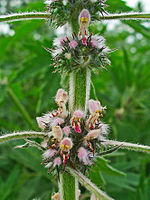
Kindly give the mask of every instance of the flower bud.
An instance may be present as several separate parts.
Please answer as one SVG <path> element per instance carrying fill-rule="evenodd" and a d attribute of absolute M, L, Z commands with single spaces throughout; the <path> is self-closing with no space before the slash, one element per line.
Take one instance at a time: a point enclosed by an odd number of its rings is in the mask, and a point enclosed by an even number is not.
<path fill-rule="evenodd" d="M 86 140 L 92 140 L 98 138 L 99 135 L 101 131 L 101 129 L 96 129 L 91 131 L 83 138 Z"/>
<path fill-rule="evenodd" d="M 90 101 L 89 99 L 89 110 L 91 114 L 94 113 L 99 112 L 100 108 L 101 110 L 101 105 L 100 101 L 96 101 L 91 99 Z"/>
<path fill-rule="evenodd" d="M 91 18 L 88 10 L 87 9 L 83 9 L 80 14 L 79 17 L 79 25 L 82 26 L 82 25 L 86 27 L 88 27 L 88 26 L 90 22 L 90 18 Z"/>

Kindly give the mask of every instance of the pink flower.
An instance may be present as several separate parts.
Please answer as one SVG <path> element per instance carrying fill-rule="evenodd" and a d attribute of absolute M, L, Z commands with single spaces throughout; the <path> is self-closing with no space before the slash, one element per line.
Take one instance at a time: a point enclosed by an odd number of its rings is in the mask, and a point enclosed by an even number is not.
<path fill-rule="evenodd" d="M 66 103 L 68 99 L 68 95 L 67 92 L 62 89 L 59 89 L 57 92 L 55 99 L 56 103 L 60 104 L 61 102 Z"/>
<path fill-rule="evenodd" d="M 44 160 L 45 159 L 47 159 L 53 157 L 56 153 L 57 151 L 53 149 L 49 149 L 47 150 L 43 153 Z"/>
<path fill-rule="evenodd" d="M 92 164 L 90 160 L 89 161 L 89 156 L 90 152 L 83 147 L 80 147 L 78 150 L 78 157 L 80 161 L 81 163 L 82 161 L 85 165 L 89 165 Z"/>
<path fill-rule="evenodd" d="M 84 117 L 84 113 L 82 111 L 78 110 L 74 112 L 73 117 L 75 117 L 80 118 L 80 119 Z"/>
<path fill-rule="evenodd" d="M 80 14 L 79 17 L 79 23 L 80 27 L 79 34 L 79 38 L 82 39 L 83 46 L 84 45 L 88 46 L 87 45 L 88 30 L 88 26 L 90 22 L 90 15 L 88 10 L 87 9 L 83 9 Z"/>
<path fill-rule="evenodd" d="M 77 45 L 77 42 L 74 40 L 72 40 L 69 44 L 69 46 L 72 50 L 72 47 L 74 50 Z"/>
<path fill-rule="evenodd" d="M 86 46 L 87 46 L 87 38 L 85 37 L 86 38 L 82 38 L 82 44 Z"/>
<path fill-rule="evenodd" d="M 58 157 L 56 159 L 55 157 L 54 164 L 54 168 L 56 166 L 60 166 L 61 164 L 61 159 L 62 158 Z"/>
<path fill-rule="evenodd" d="M 67 38 L 68 37 L 64 36 L 60 38 L 60 44 L 63 46 L 67 40 Z"/>
<path fill-rule="evenodd" d="M 53 122 L 53 126 L 55 126 L 60 125 L 64 123 L 64 119 L 58 117 L 56 118 L 55 118 Z"/>
<path fill-rule="evenodd" d="M 53 126 L 52 129 L 52 134 L 54 137 L 55 138 L 60 142 L 63 136 L 63 134 L 60 126 Z"/>
<path fill-rule="evenodd" d="M 72 148 L 73 144 L 71 139 L 66 137 L 67 138 L 65 138 L 61 141 L 60 146 L 61 150 L 67 152 Z"/>
<path fill-rule="evenodd" d="M 71 131 L 69 127 L 70 126 L 65 126 L 63 129 L 64 134 L 67 136 L 71 133 Z"/>
<path fill-rule="evenodd" d="M 81 118 L 85 117 L 84 116 L 84 113 L 82 111 L 78 110 L 76 111 L 75 111 L 71 120 L 71 124 L 74 129 L 77 133 L 81 133 Z"/>

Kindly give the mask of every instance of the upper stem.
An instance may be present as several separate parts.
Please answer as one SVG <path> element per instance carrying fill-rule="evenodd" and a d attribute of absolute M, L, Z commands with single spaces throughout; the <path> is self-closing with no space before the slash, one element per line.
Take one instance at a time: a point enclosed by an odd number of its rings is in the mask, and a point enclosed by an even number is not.
<path fill-rule="evenodd" d="M 72 113 L 73 112 L 78 109 L 84 111 L 86 113 L 88 105 L 88 102 L 90 94 L 91 75 L 91 73 L 89 69 L 85 67 L 83 69 L 82 67 L 79 71 L 75 71 L 70 74 L 69 89 L 69 109 Z"/>

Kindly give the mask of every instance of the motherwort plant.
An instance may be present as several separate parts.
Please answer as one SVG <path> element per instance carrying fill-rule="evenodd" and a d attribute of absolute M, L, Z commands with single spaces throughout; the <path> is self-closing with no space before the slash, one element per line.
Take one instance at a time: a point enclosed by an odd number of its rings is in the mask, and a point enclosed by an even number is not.
<path fill-rule="evenodd" d="M 106 194 L 94 185 L 90 180 L 85 177 L 86 173 L 99 157 L 117 150 L 120 148 L 124 148 L 137 151 L 150 152 L 150 147 L 123 142 L 108 140 L 109 126 L 102 121 L 106 111 L 106 106 L 103 106 L 99 100 L 95 99 L 90 99 L 91 72 L 95 73 L 99 70 L 106 69 L 110 64 L 108 56 L 112 51 L 105 44 L 105 40 L 102 36 L 89 33 L 88 28 L 91 23 L 96 20 L 113 19 L 150 19 L 150 14 L 140 13 L 133 13 L 113 15 L 109 15 L 105 10 L 106 5 L 104 0 L 91 0 L 87 1 L 75 0 L 66 1 L 58 0 L 46 0 L 47 12 L 43 13 L 30 13 L 14 14 L 0 17 L 0 22 L 7 21 L 11 21 L 23 19 L 48 19 L 53 27 L 58 27 L 66 24 L 71 30 L 70 35 L 64 35 L 54 40 L 52 49 L 44 47 L 53 57 L 53 65 L 55 68 L 55 72 L 60 72 L 62 79 L 64 75 L 69 77 L 69 90 L 65 91 L 63 86 L 56 92 L 55 101 L 58 107 L 56 110 L 49 111 L 42 116 L 36 118 L 39 127 L 41 132 L 18 132 L 6 135 L 0 136 L 0 142 L 16 139 L 25 139 L 26 143 L 18 148 L 25 147 L 34 146 L 41 150 L 43 159 L 42 164 L 47 168 L 49 173 L 52 171 L 58 176 L 59 191 L 51 197 L 52 199 L 63 200 L 76 200 L 80 198 L 80 191 L 78 187 L 79 182 L 84 186 L 92 193 L 91 200 L 102 199 L 112 199 Z M 43 138 L 40 144 L 28 138 Z"/>

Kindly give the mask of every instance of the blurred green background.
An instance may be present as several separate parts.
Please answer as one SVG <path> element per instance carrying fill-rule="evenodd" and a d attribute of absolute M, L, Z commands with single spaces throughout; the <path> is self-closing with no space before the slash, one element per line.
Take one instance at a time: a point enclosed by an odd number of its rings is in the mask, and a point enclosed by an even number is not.
<path fill-rule="evenodd" d="M 117 140 L 150 145 L 150 23 L 137 21 L 117 21 L 115 22 L 100 22 L 97 24 L 91 25 L 90 30 L 95 33 L 105 36 L 107 45 L 112 49 L 117 48 L 118 50 L 111 54 L 110 59 L 112 63 L 108 70 L 92 76 L 93 83 L 95 87 L 96 95 L 103 105 L 107 105 L 107 112 L 103 120 L 110 125 L 110 131 L 109 138 Z M 56 32 L 50 27 L 48 22 L 35 20 L 33 21 L 18 22 L 6 24 L 0 24 L 0 134 L 17 131 L 38 129 L 35 118 L 43 113 L 55 109 L 54 97 L 57 90 L 60 86 L 60 75 L 52 73 L 51 61 L 51 57 L 42 47 L 42 45 L 51 48 L 53 39 L 56 37 Z M 0 200 L 23 200 L 40 199 L 45 200 L 50 199 L 51 193 L 57 190 L 57 180 L 50 175 L 47 175 L 47 170 L 40 164 L 42 160 L 39 151 L 33 148 L 17 150 L 13 148 L 16 144 L 24 143 L 22 141 L 8 143 L 0 146 Z M 111 196 L 118 200 L 150 200 L 150 156 L 147 154 L 119 150 L 118 152 L 104 158 L 109 159 L 109 164 L 102 159 L 97 161 L 97 165 L 94 167 L 89 176 L 95 184 L 103 189 Z M 0 14 L 4 14 L 13 12 L 32 11 L 45 11 L 43 1 L 39 0 L 0 0 Z M 107 0 L 108 5 L 107 12 L 116 13 L 134 11 L 143 11 L 144 7 L 141 1 L 134 4 L 134 8 L 127 6 L 124 0 Z M 83 187 L 82 190 L 81 200 L 90 199 L 89 194 Z M 91 98 L 95 98 L 94 90 L 91 86 Z M 125 176 L 116 170 L 117 169 L 127 174 Z"/>

